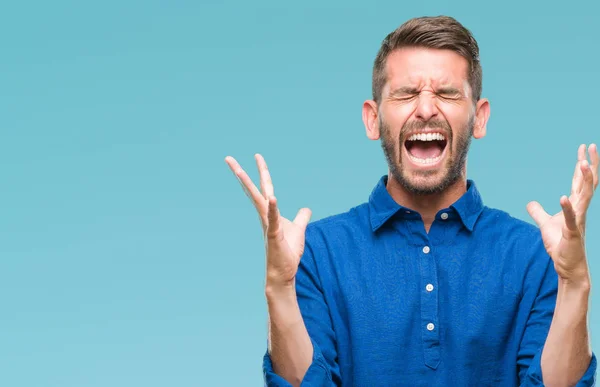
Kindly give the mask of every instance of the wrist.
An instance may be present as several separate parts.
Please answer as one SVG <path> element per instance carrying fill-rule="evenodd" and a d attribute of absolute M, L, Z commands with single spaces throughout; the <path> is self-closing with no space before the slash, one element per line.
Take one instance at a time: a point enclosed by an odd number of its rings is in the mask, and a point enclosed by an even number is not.
<path fill-rule="evenodd" d="M 565 278 L 559 277 L 558 282 L 558 291 L 563 293 L 574 294 L 589 295 L 591 288 L 591 280 L 588 272 L 573 278 Z"/>
<path fill-rule="evenodd" d="M 284 283 L 275 282 L 267 281 L 265 287 L 265 295 L 268 303 L 277 302 L 283 302 L 291 300 L 296 300 L 295 280 Z"/>

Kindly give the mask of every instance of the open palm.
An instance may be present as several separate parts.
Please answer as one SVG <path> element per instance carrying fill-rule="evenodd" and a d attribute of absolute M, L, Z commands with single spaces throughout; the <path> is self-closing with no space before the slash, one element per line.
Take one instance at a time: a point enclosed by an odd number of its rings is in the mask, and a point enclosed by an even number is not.
<path fill-rule="evenodd" d="M 562 196 L 559 200 L 563 210 L 552 216 L 547 213 L 538 202 L 530 202 L 527 207 L 528 212 L 540 228 L 545 247 L 554 262 L 555 268 L 560 278 L 573 281 L 588 280 L 588 276 L 585 246 L 585 232 L 587 211 L 595 190 L 598 185 L 598 172 L 599 158 L 597 146 L 592 144 L 589 148 L 591 166 L 586 157 L 586 145 L 581 145 L 578 150 L 578 160 L 573 177 L 570 197 Z"/>
<path fill-rule="evenodd" d="M 264 159 L 259 153 L 255 156 L 260 175 L 260 192 L 247 174 L 233 157 L 228 156 L 225 160 L 238 179 L 242 187 L 254 205 L 259 216 L 265 238 L 267 284 L 278 286 L 285 286 L 293 284 L 298 268 L 299 262 L 304 250 L 305 240 L 305 231 L 312 212 L 307 208 L 300 209 L 293 221 L 281 216 L 277 206 L 277 200 L 274 195 L 274 189 L 269 171 Z"/>

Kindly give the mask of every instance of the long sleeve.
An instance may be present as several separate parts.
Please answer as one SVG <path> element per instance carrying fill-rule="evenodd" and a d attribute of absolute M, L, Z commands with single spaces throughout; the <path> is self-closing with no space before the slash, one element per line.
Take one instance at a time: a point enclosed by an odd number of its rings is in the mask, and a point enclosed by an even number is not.
<path fill-rule="evenodd" d="M 556 304 L 558 281 L 558 277 L 553 262 L 546 252 L 540 240 L 530 246 L 534 249 L 536 267 L 531 268 L 530 275 L 525 278 L 527 282 L 522 300 L 526 303 L 529 298 L 534 297 L 533 304 L 529 314 L 517 358 L 520 387 L 544 386 L 542 375 L 541 362 L 542 350 L 550 328 Z M 582 387 L 595 385 L 595 379 L 597 364 L 596 357 L 593 353 L 591 361 L 586 372 L 575 386 Z"/>
<path fill-rule="evenodd" d="M 335 335 L 332 325 L 328 307 L 323 297 L 321 283 L 310 241 L 310 224 L 306 236 L 305 250 L 301 259 L 296 279 L 296 290 L 298 302 L 303 319 L 313 345 L 313 359 L 301 385 L 306 387 L 319 386 L 341 386 L 341 381 L 336 350 Z M 275 373 L 273 369 L 268 350 L 263 359 L 263 371 L 265 384 L 270 387 L 287 387 L 292 385 Z"/>

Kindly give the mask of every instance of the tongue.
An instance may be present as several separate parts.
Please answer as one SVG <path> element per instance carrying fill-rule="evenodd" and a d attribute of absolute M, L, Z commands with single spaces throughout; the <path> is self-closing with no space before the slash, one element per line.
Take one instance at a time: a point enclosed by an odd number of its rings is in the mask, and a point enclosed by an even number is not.
<path fill-rule="evenodd" d="M 409 147 L 407 148 L 410 153 L 414 156 L 421 159 L 434 158 L 438 156 L 443 152 L 441 148 L 436 141 L 411 141 Z"/>

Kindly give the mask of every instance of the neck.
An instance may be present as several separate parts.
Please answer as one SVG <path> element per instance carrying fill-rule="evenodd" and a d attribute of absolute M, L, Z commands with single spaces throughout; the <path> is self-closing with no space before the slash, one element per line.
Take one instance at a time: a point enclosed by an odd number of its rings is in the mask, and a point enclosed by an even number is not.
<path fill-rule="evenodd" d="M 389 176 L 386 187 L 390 195 L 398 204 L 411 209 L 419 213 L 423 220 L 427 232 L 428 232 L 435 218 L 435 215 L 442 209 L 447 208 L 458 200 L 467 190 L 467 182 L 465 174 L 453 184 L 443 191 L 439 193 L 427 195 L 416 195 L 407 190 L 401 185 L 388 173 Z"/>

